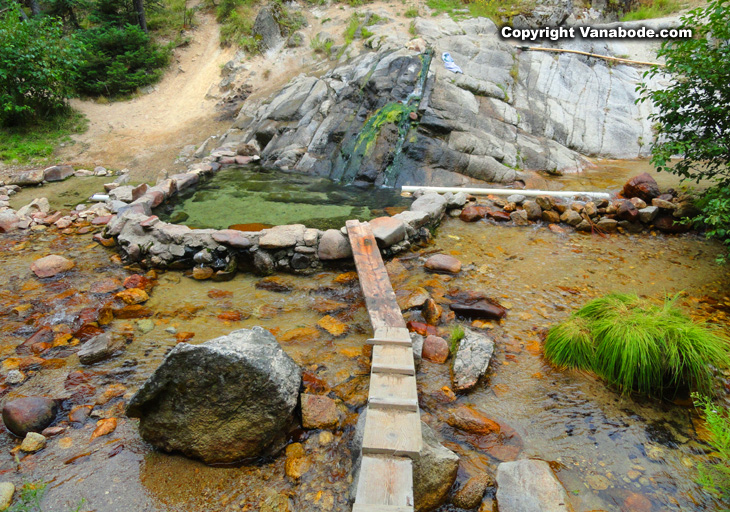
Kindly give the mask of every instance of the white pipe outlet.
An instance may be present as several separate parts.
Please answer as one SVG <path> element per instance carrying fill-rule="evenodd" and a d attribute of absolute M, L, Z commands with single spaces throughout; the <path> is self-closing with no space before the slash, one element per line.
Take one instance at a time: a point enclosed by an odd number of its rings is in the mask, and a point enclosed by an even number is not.
<path fill-rule="evenodd" d="M 90 198 L 91 201 L 104 202 L 109 200 L 109 196 L 105 194 L 100 194 L 99 193 L 92 195 Z"/>
<path fill-rule="evenodd" d="M 436 187 L 414 186 L 402 186 L 402 192 L 415 192 L 419 190 L 430 192 L 446 193 L 447 192 L 457 193 L 462 192 L 475 195 L 523 195 L 527 197 L 547 196 L 558 197 L 573 197 L 583 195 L 601 199 L 611 199 L 611 194 L 603 192 L 565 191 L 522 190 L 512 189 L 468 188 L 470 187 Z"/>

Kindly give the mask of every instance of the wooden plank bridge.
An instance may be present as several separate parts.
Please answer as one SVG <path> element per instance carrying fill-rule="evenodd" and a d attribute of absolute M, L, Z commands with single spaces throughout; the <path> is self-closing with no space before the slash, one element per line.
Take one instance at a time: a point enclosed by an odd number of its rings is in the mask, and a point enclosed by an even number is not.
<path fill-rule="evenodd" d="M 416 384 L 414 359 L 410 336 L 400 310 L 378 247 L 369 224 L 351 220 L 346 225 L 361 285 L 374 333 L 369 341 L 373 346 L 369 394 L 362 446 L 361 466 L 353 512 L 413 512 L 414 508 L 412 463 L 420 454 L 422 443 L 421 427 Z"/>

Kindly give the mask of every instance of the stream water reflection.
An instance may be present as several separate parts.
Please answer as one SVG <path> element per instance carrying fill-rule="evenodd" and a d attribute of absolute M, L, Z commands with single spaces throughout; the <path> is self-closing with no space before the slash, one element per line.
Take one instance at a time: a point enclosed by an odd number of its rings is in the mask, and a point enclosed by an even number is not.
<path fill-rule="evenodd" d="M 355 276 L 338 271 L 325 271 L 310 277 L 280 276 L 290 291 L 281 294 L 255 287 L 260 278 L 241 274 L 228 283 L 198 282 L 175 271 L 161 273 L 146 305 L 152 315 L 146 319 L 115 319 L 103 328 L 131 339 L 121 355 L 89 367 L 81 367 L 73 347 L 59 347 L 48 357 L 27 367 L 28 380 L 19 386 L 2 385 L 5 398 L 36 394 L 65 399 L 58 423 L 69 427 L 42 451 L 15 459 L 10 450 L 19 443 L 6 432 L 0 437 L 0 473 L 20 487 L 24 481 L 49 481 L 43 510 L 70 511 L 84 498 L 83 510 L 114 511 L 284 511 L 348 510 L 348 489 L 352 480 L 349 443 L 356 418 L 367 397 L 369 356 L 363 346 L 371 328 Z M 477 324 L 494 335 L 498 347 L 488 377 L 472 392 L 452 399 L 442 388 L 450 385 L 449 366 L 422 362 L 418 379 L 423 418 L 441 434 L 446 445 L 461 456 L 458 484 L 480 471 L 494 471 L 499 461 L 532 456 L 552 462 L 577 511 L 614 511 L 715 510 L 720 508 L 695 482 L 697 462 L 706 461 L 712 449 L 703 440 L 690 408 L 683 405 L 619 395 L 589 375 L 552 369 L 542 358 L 539 332 L 591 298 L 610 291 L 634 291 L 653 298 L 684 292 L 680 303 L 688 312 L 725 326 L 730 278 L 713 260 L 722 247 L 693 235 L 555 235 L 544 227 L 523 228 L 447 219 L 426 251 L 440 251 L 458 257 L 466 267 L 458 277 L 424 273 L 421 259 L 414 253 L 387 264 L 399 298 L 422 286 L 439 302 L 451 288 L 484 292 L 510 308 L 502 324 Z M 155 452 L 138 437 L 135 421 L 123 417 L 123 405 L 179 340 L 200 343 L 237 329 L 258 325 L 270 329 L 315 384 L 344 402 L 347 413 L 344 428 L 331 438 L 318 432 L 291 432 L 292 440 L 302 442 L 310 468 L 297 481 L 285 475 L 285 456 L 248 466 L 215 468 L 178 456 Z M 106 295 L 90 293 L 91 286 L 108 277 L 122 280 L 136 269 L 123 269 L 113 253 L 90 241 L 91 234 L 63 236 L 53 232 L 31 234 L 28 242 L 7 235 L 0 239 L 1 299 L 0 353 L 5 374 L 16 356 L 15 348 L 44 324 L 59 331 L 79 310 L 100 306 Z M 497 439 L 463 433 L 448 425 L 449 411 L 459 405 L 472 406 L 502 424 L 507 436 Z M 49 253 L 65 254 L 77 264 L 65 277 L 38 280 L 28 271 L 31 260 Z M 347 334 L 335 338 L 316 325 L 328 313 L 349 326 Z M 119 424 L 113 433 L 90 441 L 97 419 L 117 416 Z M 68 412 L 79 405 L 93 405 L 92 417 L 69 423 Z M 418 311 L 406 313 L 407 319 L 421 320 Z"/>

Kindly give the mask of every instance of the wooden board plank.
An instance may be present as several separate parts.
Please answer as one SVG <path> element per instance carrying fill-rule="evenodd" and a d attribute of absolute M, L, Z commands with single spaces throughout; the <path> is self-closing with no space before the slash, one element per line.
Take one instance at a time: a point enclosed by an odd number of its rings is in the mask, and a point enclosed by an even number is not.
<path fill-rule="evenodd" d="M 383 373 L 372 373 L 370 380 L 369 395 L 368 402 L 370 407 L 387 409 L 388 408 L 412 411 L 418 411 L 418 400 L 416 379 L 415 376 Z"/>
<path fill-rule="evenodd" d="M 348 220 L 346 224 L 360 283 L 366 303 L 372 326 L 376 330 L 383 327 L 406 327 L 405 322 L 402 316 L 378 247 L 369 224 L 360 222 L 356 220 Z"/>
<path fill-rule="evenodd" d="M 420 414 L 416 412 L 371 408 L 369 406 L 365 423 L 362 450 L 363 455 L 380 454 L 395 456 L 405 456 L 415 459 L 419 458 L 422 445 Z"/>
<path fill-rule="evenodd" d="M 355 503 L 352 510 L 354 512 L 413 512 L 415 508 L 406 506 L 380 505 L 369 504 L 367 505 L 363 505 Z"/>
<path fill-rule="evenodd" d="M 362 455 L 361 464 L 355 503 L 359 505 L 369 505 L 403 507 L 412 507 L 414 503 L 413 490 L 412 461 L 407 458 Z"/>
<path fill-rule="evenodd" d="M 393 373 L 409 375 L 415 375 L 415 368 L 412 348 L 407 346 L 389 345 L 373 345 L 371 368 L 371 372 L 376 373 Z"/>
<path fill-rule="evenodd" d="M 408 329 L 399 327 L 381 327 L 375 331 L 373 338 L 369 339 L 367 343 L 375 345 L 383 345 L 390 344 L 395 345 L 412 346 L 412 341 Z"/>

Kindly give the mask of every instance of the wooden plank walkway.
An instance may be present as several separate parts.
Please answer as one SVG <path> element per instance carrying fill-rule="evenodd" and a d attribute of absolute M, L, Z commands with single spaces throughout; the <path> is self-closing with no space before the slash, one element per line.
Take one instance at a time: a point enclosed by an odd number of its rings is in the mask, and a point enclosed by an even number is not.
<path fill-rule="evenodd" d="M 418 457 L 422 446 L 421 426 L 416 384 L 415 369 L 411 340 L 399 307 L 375 239 L 369 224 L 351 220 L 346 223 L 361 286 L 374 332 L 368 343 L 373 344 L 370 386 L 362 449 L 362 460 L 353 512 L 414 512 L 412 461 Z"/>

